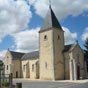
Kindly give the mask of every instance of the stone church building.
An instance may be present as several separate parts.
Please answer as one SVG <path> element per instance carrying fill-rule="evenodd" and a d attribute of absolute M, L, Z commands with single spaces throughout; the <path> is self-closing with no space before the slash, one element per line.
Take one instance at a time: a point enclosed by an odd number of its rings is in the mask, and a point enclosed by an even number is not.
<path fill-rule="evenodd" d="M 16 78 L 22 78 L 37 79 L 54 80 L 65 80 L 63 79 L 76 80 L 81 78 L 85 78 L 85 74 L 84 57 L 83 50 L 82 50 L 77 41 L 73 44 L 65 45 L 64 40 L 64 32 L 55 15 L 51 7 L 50 7 L 48 12 L 44 20 L 44 22 L 39 32 L 39 51 L 37 51 L 26 53 L 16 52 L 8 50 L 5 56 L 5 72 L 6 74 L 13 73 L 13 77 Z"/>

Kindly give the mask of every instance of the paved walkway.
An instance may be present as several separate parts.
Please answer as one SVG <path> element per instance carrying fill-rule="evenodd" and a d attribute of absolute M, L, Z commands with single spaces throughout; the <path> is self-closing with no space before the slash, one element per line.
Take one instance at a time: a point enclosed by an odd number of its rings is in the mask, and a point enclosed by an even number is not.
<path fill-rule="evenodd" d="M 88 80 L 74 80 L 76 81 L 66 80 L 54 81 L 40 80 L 39 79 L 37 80 L 23 79 L 15 79 L 13 80 L 14 84 L 19 83 L 21 82 L 22 84 L 22 88 L 88 88 Z"/>
<path fill-rule="evenodd" d="M 64 82 L 77 83 L 84 83 L 88 82 L 88 79 L 80 80 L 59 80 L 55 81 L 47 80 L 33 79 L 29 79 L 21 78 L 15 78 L 17 79 L 13 79 L 13 81 L 18 81 L 31 82 L 36 82 L 34 81 L 39 82 Z"/>

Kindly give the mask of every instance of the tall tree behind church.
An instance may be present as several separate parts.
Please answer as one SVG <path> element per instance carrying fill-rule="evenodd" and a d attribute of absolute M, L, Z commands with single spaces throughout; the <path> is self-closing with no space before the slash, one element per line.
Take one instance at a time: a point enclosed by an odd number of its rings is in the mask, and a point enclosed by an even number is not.
<path fill-rule="evenodd" d="M 88 71 L 88 38 L 86 38 L 84 46 L 85 46 L 84 55 L 85 60 L 87 64 L 87 73 Z"/>

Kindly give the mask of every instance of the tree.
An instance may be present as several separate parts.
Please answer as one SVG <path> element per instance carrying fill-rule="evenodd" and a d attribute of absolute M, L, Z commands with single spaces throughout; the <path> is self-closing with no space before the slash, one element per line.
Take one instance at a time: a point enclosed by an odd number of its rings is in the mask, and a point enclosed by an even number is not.
<path fill-rule="evenodd" d="M 88 63 L 88 38 L 86 38 L 84 46 L 85 46 L 84 55 L 85 61 L 87 61 Z"/>
<path fill-rule="evenodd" d="M 0 67 L 2 67 L 4 65 L 2 60 L 0 60 Z"/>
<path fill-rule="evenodd" d="M 88 38 L 86 38 L 84 46 L 85 46 L 84 54 L 84 58 L 86 62 L 87 68 L 87 73 L 88 71 Z"/>
<path fill-rule="evenodd" d="M 0 88 L 1 88 L 1 70 L 3 70 L 3 65 L 4 65 L 2 61 L 0 59 Z"/>

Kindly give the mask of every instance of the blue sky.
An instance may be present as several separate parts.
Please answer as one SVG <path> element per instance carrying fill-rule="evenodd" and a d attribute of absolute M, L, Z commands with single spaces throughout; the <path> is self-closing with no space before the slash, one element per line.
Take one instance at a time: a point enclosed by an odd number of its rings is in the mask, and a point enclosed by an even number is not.
<path fill-rule="evenodd" d="M 40 29 L 43 23 L 44 17 L 46 16 L 47 12 L 49 9 L 49 0 L 0 0 L 0 58 L 2 59 L 5 55 L 6 52 L 8 48 L 11 50 L 24 52 L 28 52 L 36 50 L 38 50 L 39 45 L 38 40 L 39 42 L 39 37 L 38 32 Z M 88 0 L 51 0 L 51 6 L 56 16 L 62 27 L 65 32 L 64 34 L 65 38 L 65 44 L 68 44 L 73 43 L 77 40 L 82 48 L 84 48 L 83 45 L 85 40 L 88 36 Z"/>

